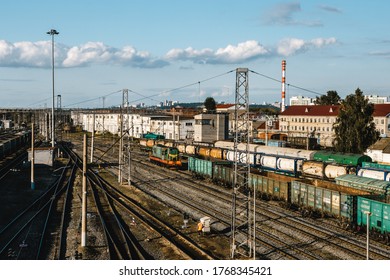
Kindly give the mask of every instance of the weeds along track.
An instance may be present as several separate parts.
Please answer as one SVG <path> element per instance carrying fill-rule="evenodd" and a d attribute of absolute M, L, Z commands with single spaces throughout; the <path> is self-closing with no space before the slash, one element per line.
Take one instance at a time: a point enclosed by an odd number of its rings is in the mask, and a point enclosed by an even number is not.
<path fill-rule="evenodd" d="M 88 176 L 96 205 L 99 209 L 97 214 L 100 218 L 105 232 L 111 258 L 126 259 L 154 259 L 153 253 L 148 253 L 148 250 L 143 248 L 143 243 L 156 242 L 156 247 L 172 247 L 168 250 L 175 256 L 169 256 L 178 259 L 212 259 L 214 258 L 170 225 L 158 218 L 138 203 L 121 192 L 94 172 L 89 169 Z M 144 238 L 148 241 L 141 241 L 131 232 L 135 229 L 135 225 L 139 231 L 148 232 L 147 236 L 154 236 L 154 238 Z"/>
<path fill-rule="evenodd" d="M 2 259 L 26 259 L 26 260 L 59 258 L 63 251 L 63 242 L 66 219 L 68 213 L 69 189 L 76 170 L 70 161 L 62 169 L 60 176 L 57 179 L 44 193 L 8 222 L 0 231 L 0 255 Z"/>
<path fill-rule="evenodd" d="M 259 258 L 273 259 L 366 259 L 366 237 L 343 229 L 327 219 L 316 220 L 302 217 L 295 212 L 279 206 L 277 202 L 268 202 L 256 200 L 257 250 Z M 231 190 L 200 180 L 193 179 L 187 171 L 174 171 L 150 164 L 145 153 L 138 151 L 134 144 L 131 156 L 131 183 L 143 191 L 173 207 L 182 213 L 192 213 L 192 218 L 197 219 L 203 216 L 212 216 L 214 231 L 222 233 L 229 233 L 231 206 Z M 375 259 L 390 259 L 389 247 L 371 240 L 370 249 L 370 258 Z M 104 161 L 109 162 L 113 165 L 118 161 L 117 156 L 108 154 L 103 145 L 95 149 L 95 158 L 99 159 L 104 152 L 105 156 Z M 108 169 L 116 176 L 118 169 L 115 165 Z M 126 179 L 128 170 L 123 172 Z"/>
<path fill-rule="evenodd" d="M 319 259 L 366 259 L 366 245 L 365 241 L 351 233 L 336 227 L 330 227 L 325 224 L 311 222 L 307 219 L 302 218 L 292 212 L 282 208 L 273 206 L 261 200 L 257 200 L 256 205 L 256 216 L 257 232 L 263 242 L 273 236 L 276 239 L 282 240 L 286 242 L 281 248 L 293 248 L 298 251 L 303 250 L 311 257 Z M 204 214 L 211 215 L 219 206 L 221 208 L 220 212 L 229 211 L 231 202 L 231 191 L 198 181 L 194 182 L 186 175 L 180 175 L 177 171 L 153 169 L 153 172 L 149 171 L 148 179 L 153 175 L 160 175 L 154 179 L 160 182 L 171 181 L 173 185 L 176 182 L 180 182 L 179 188 L 170 188 L 170 194 L 165 193 L 166 197 L 180 191 L 186 195 L 187 201 L 192 200 L 198 208 L 207 209 L 207 205 L 212 205 L 212 210 Z M 370 254 L 372 259 L 390 259 L 390 254 L 388 248 L 383 248 L 383 244 L 374 245 Z M 144 170 L 150 170 L 150 164 L 139 160 L 138 164 L 141 164 L 149 166 Z M 217 220 L 222 221 L 227 220 L 220 216 L 214 216 Z M 181 198 L 177 197 L 172 199 L 178 200 Z M 187 197 L 192 193 L 191 199 Z M 201 203 L 207 201 L 205 205 Z M 163 188 L 158 189 L 161 192 Z"/>

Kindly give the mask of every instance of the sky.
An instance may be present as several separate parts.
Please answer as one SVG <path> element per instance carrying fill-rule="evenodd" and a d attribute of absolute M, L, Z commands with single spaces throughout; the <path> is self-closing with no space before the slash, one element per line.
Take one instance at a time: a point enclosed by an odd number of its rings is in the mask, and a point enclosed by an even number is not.
<path fill-rule="evenodd" d="M 52 37 L 45 33 L 53 28 L 60 33 L 54 36 L 55 96 L 61 95 L 61 106 L 65 108 L 89 108 L 117 106 L 121 105 L 123 89 L 129 89 L 129 102 L 133 104 L 142 103 L 153 105 L 166 100 L 185 102 L 202 102 L 211 95 L 217 102 L 234 103 L 235 96 L 236 68 L 248 68 L 249 96 L 250 103 L 264 104 L 281 101 L 281 62 L 286 59 L 286 98 L 299 95 L 313 98 L 335 89 L 342 98 L 360 88 L 364 94 L 390 96 L 390 33 L 388 29 L 390 25 L 390 1 L 334 0 L 269 1 L 247 0 L 234 1 L 228 0 L 130 0 L 90 1 L 0 0 L 0 107 L 19 108 L 52 108 Z"/>

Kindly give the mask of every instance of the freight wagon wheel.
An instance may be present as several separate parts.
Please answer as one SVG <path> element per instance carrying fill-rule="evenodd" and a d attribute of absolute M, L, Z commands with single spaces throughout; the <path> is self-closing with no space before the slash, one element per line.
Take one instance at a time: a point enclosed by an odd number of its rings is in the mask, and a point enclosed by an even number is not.
<path fill-rule="evenodd" d="M 386 234 L 385 237 L 385 241 L 387 245 L 390 245 L 390 234 Z"/>

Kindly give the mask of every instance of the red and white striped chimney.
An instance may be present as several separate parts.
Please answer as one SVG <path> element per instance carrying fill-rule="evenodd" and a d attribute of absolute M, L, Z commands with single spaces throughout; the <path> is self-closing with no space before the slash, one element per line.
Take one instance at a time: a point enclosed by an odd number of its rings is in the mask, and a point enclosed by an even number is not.
<path fill-rule="evenodd" d="M 281 94 L 282 93 L 281 107 L 281 111 L 282 113 L 285 109 L 285 79 L 286 65 L 286 61 L 284 60 L 282 60 L 282 90 Z"/>

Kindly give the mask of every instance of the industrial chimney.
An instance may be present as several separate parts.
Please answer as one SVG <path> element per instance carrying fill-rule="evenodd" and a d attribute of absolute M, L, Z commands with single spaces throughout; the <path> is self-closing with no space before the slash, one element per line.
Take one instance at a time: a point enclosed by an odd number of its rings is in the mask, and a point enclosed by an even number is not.
<path fill-rule="evenodd" d="M 282 95 L 281 107 L 281 111 L 282 113 L 285 109 L 285 79 L 286 65 L 286 61 L 284 60 L 282 60 L 282 93 L 281 91 Z"/>

